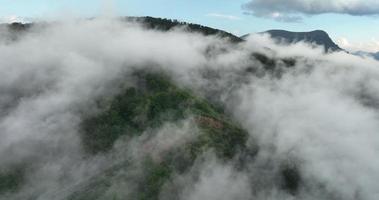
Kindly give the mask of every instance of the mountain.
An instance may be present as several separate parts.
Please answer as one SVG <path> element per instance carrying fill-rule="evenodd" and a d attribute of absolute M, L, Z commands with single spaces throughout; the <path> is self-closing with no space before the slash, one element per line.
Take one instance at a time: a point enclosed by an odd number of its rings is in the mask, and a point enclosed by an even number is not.
<path fill-rule="evenodd" d="M 360 51 L 358 51 L 351 54 L 356 55 L 362 57 L 371 57 L 377 60 L 379 60 L 379 52 L 374 53 L 372 52 Z"/>
<path fill-rule="evenodd" d="M 73 51 L 69 50 L 46 60 L 48 66 L 57 62 L 60 69 L 64 65 L 77 72 L 76 66 L 82 66 L 82 62 L 62 62 L 61 57 L 73 60 L 72 52 L 84 52 L 84 64 L 96 64 L 104 59 L 104 70 L 89 76 L 95 78 L 93 87 L 79 87 L 87 83 L 88 76 L 71 77 L 68 69 L 64 76 L 57 76 L 58 80 L 78 87 L 77 91 L 92 90 L 98 94 L 78 105 L 68 107 L 75 111 L 66 111 L 59 107 L 56 111 L 64 114 L 41 116 L 43 124 L 29 123 L 33 127 L 39 125 L 55 135 L 72 131 L 80 142 L 80 152 L 60 147 L 57 143 L 64 143 L 63 138 L 52 142 L 52 152 L 48 147 L 35 150 L 42 158 L 33 155 L 28 157 L 22 153 L 21 160 L 4 169 L 0 168 L 0 199 L 104 200 L 133 199 L 137 200 L 206 199 L 221 199 L 208 194 L 231 189 L 223 199 L 255 199 L 248 196 L 262 196 L 267 192 L 271 199 L 318 199 L 307 197 L 312 195 L 323 199 L 342 200 L 334 190 L 321 179 L 311 179 L 314 175 L 303 169 L 302 154 L 292 153 L 297 150 L 291 140 L 295 134 L 312 135 L 307 129 L 296 129 L 298 123 L 303 123 L 300 116 L 284 121 L 275 119 L 292 114 L 294 108 L 313 108 L 312 95 L 301 101 L 299 107 L 294 107 L 293 99 L 303 98 L 303 90 L 314 86 L 300 87 L 299 81 L 306 81 L 320 63 L 304 62 L 296 57 L 278 57 L 268 53 L 260 53 L 228 45 L 233 50 L 237 49 L 238 58 L 234 51 L 225 55 L 217 52 L 201 56 L 206 62 L 191 72 L 187 79 L 202 82 L 189 85 L 181 82 L 180 71 L 187 55 L 178 57 L 179 62 L 160 61 L 159 54 L 150 55 L 140 62 L 128 61 L 132 54 L 122 51 L 120 56 L 115 56 L 119 46 L 128 45 L 128 41 L 137 42 L 132 36 L 127 40 L 119 38 L 111 43 L 116 48 L 110 48 L 104 37 L 86 40 L 86 34 L 74 37 L 72 41 L 67 39 L 70 44 L 81 41 Z M 143 37 L 139 41 L 148 41 L 156 35 L 150 33 L 171 31 L 179 27 L 193 33 L 218 36 L 217 44 L 227 42 L 242 42 L 243 39 L 224 31 L 200 25 L 153 17 L 126 17 L 121 20 L 138 22 L 147 29 L 155 30 Z M 266 31 L 275 39 L 289 43 L 294 43 L 302 41 L 324 46 L 326 52 L 341 50 L 324 31 L 318 31 L 298 33 L 278 30 Z M 109 75 L 106 70 L 112 71 L 112 65 L 125 62 L 126 68 L 107 85 L 99 79 Z M 28 31 L 33 24 L 2 25 L 16 35 Z M 36 94 L 42 103 L 50 101 L 52 95 L 62 94 L 54 88 L 46 88 L 46 94 Z M 36 98 L 25 92 L 22 96 L 22 105 L 35 105 Z M 104 45 L 94 45 L 102 51 L 90 51 L 94 41 L 105 41 Z M 302 77 L 293 81 L 291 76 L 282 77 L 293 72 Z M 143 55 L 151 54 L 148 46 L 140 49 Z M 310 65 L 308 70 L 296 70 L 305 63 Z M 238 92 L 257 93 L 248 98 Z M 13 82 L 10 87 L 11 92 L 4 91 L 13 95 L 15 88 Z M 309 131 L 317 131 L 320 127 L 311 125 Z M 330 139 L 321 129 L 320 134 L 325 140 Z M 183 46 L 174 44 L 172 50 L 179 50 Z M 234 67 L 224 61 L 241 60 L 241 63 L 231 62 Z M 173 44 L 164 41 L 158 48 Z M 204 47 L 212 51 L 213 42 Z M 63 39 L 54 36 L 47 42 Z M 26 151 L 12 146 L 11 151 Z M 34 109 L 50 109 L 46 106 L 38 106 Z M 41 52 L 42 58 L 52 55 Z M 67 162 L 72 155 L 76 162 Z M 271 192 L 283 198 L 271 197 Z M 27 58 L 25 65 L 34 63 Z M 251 111 L 237 111 L 254 107 Z M 55 130 L 50 123 L 59 125 Z M 110 26 L 106 26 L 107 31 L 113 31 Z M 111 91 L 101 92 L 102 87 Z M 52 73 L 49 67 L 46 77 Z M 314 114 L 319 115 L 320 111 L 315 109 Z M 80 93 L 74 92 L 75 100 Z M 254 119 L 245 122 L 251 115 Z M 57 155 L 66 155 L 62 160 Z M 67 140 L 71 143 L 72 137 L 68 136 Z M 321 169 L 314 172 L 317 176 Z M 42 48 L 34 44 L 33 48 Z M 304 116 L 310 116 L 307 110 Z M 196 59 L 189 54 L 189 59 Z M 308 157 L 313 158 L 312 151 Z M 367 108 L 362 107 L 364 114 Z M 121 37 L 116 34 L 110 36 Z M 32 109 L 25 109 L 25 113 Z"/>
<path fill-rule="evenodd" d="M 326 52 L 343 51 L 343 49 L 333 42 L 333 41 L 326 32 L 321 30 L 317 30 L 309 32 L 294 32 L 283 30 L 271 30 L 267 31 L 261 33 L 263 34 L 268 34 L 274 39 L 280 42 L 290 43 L 305 42 L 323 46 Z M 244 38 L 248 36 L 249 35 L 246 35 L 241 38 Z"/>
<path fill-rule="evenodd" d="M 375 52 L 377 53 L 371 53 L 372 56 L 377 60 L 379 60 L 379 52 Z"/>
<path fill-rule="evenodd" d="M 246 168 L 249 161 L 254 160 L 260 148 L 254 143 L 254 139 L 241 124 L 234 119 L 231 113 L 227 112 L 226 106 L 209 98 L 200 96 L 196 91 L 176 85 L 169 72 L 145 68 L 131 72 L 125 78 L 126 85 L 114 86 L 122 88 L 120 92 L 113 96 L 106 96 L 96 99 L 98 111 L 94 113 L 92 111 L 84 112 L 78 125 L 81 141 L 85 157 L 92 158 L 103 155 L 116 156 L 113 150 L 121 144 L 125 144 L 125 140 L 136 141 L 136 146 L 126 147 L 126 152 L 118 156 L 117 162 L 111 160 L 95 174 L 67 187 L 58 188 L 47 199 L 66 199 L 70 200 L 121 199 L 118 195 L 126 195 L 131 199 L 144 200 L 159 200 L 162 192 L 169 189 L 172 196 L 180 196 L 181 189 L 171 182 L 176 177 L 191 173 L 197 176 L 202 175 L 191 171 L 197 167 L 199 161 L 205 158 L 211 152 L 221 161 L 230 164 L 233 168 L 240 169 Z M 218 35 L 236 42 L 243 40 L 226 32 L 204 26 L 157 18 L 144 17 L 142 18 L 127 18 L 127 20 L 135 20 L 142 23 L 146 28 L 167 31 L 182 26 L 191 32 L 196 32 L 206 35 Z M 26 175 L 28 169 L 21 165 L 8 170 L 0 170 L 0 195 L 10 195 L 19 192 L 28 182 Z M 279 171 L 279 180 L 278 187 L 292 194 L 298 190 L 300 175 L 296 167 L 284 164 Z M 168 131 L 164 135 L 170 134 L 174 141 L 177 136 L 173 129 L 182 129 L 174 127 L 185 127 L 185 122 L 189 124 L 196 133 L 187 140 L 179 141 L 179 145 L 159 144 L 162 136 L 158 130 Z M 275 73 L 276 63 L 284 63 L 290 66 L 295 65 L 293 60 L 274 60 L 260 54 L 253 54 L 251 59 L 259 61 L 269 73 Z M 114 189 L 127 180 L 131 180 L 130 192 L 126 194 Z M 8 27 L 19 33 L 27 31 L 31 25 L 12 24 Z M 218 72 L 206 70 L 203 75 L 213 82 L 213 78 Z M 246 75 L 253 74 L 255 70 L 254 66 L 250 66 L 246 71 L 239 72 Z M 138 157 L 134 157 L 133 151 L 138 152 Z M 31 196 L 40 194 L 27 194 Z"/>

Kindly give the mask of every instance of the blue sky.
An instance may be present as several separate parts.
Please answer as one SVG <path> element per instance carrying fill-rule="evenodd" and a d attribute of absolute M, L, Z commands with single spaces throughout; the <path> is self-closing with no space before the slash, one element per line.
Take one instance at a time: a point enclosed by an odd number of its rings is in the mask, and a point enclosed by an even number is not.
<path fill-rule="evenodd" d="M 270 29 L 283 29 L 295 31 L 306 31 L 320 29 L 327 31 L 333 39 L 338 40 L 343 39 L 355 44 L 367 44 L 371 42 L 375 43 L 377 37 L 379 40 L 379 18 L 375 16 L 354 16 L 346 14 L 339 14 L 323 13 L 315 15 L 304 15 L 303 20 L 295 23 L 281 22 L 268 18 L 260 17 L 244 14 L 247 10 L 242 9 L 242 5 L 248 3 L 250 0 L 113 0 L 113 6 L 114 14 L 122 16 L 128 15 L 139 16 L 152 16 L 178 19 L 184 21 L 201 24 L 229 31 L 235 34 L 240 35 L 252 32 L 258 32 Z M 104 3 L 112 1 L 98 0 L 0 0 L 0 17 L 4 18 L 17 17 L 45 18 L 52 19 L 68 15 L 76 17 L 90 17 L 100 15 L 103 11 Z"/>

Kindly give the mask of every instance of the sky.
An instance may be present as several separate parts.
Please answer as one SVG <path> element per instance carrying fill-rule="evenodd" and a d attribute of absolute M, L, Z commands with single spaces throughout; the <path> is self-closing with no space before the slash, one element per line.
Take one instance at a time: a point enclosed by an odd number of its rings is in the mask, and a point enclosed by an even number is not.
<path fill-rule="evenodd" d="M 224 30 L 239 35 L 255 32 L 260 32 L 271 29 L 283 29 L 293 31 L 326 30 L 336 42 L 343 47 L 352 50 L 379 51 L 379 1 L 375 0 L 112 0 L 32 0 L 0 0 L 0 19 L 4 22 L 37 19 L 47 20 L 70 16 L 71 17 L 95 17 L 110 12 L 114 15 L 121 16 L 149 16 L 169 18 L 208 26 Z"/>

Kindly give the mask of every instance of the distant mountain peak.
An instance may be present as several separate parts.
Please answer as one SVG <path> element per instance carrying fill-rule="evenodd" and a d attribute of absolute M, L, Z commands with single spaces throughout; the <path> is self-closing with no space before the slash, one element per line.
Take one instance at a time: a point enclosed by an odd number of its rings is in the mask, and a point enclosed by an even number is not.
<path fill-rule="evenodd" d="M 364 57 L 370 57 L 374 59 L 379 61 L 379 52 L 373 52 L 359 51 L 355 51 L 357 52 L 352 52 L 352 54 L 357 56 Z"/>
<path fill-rule="evenodd" d="M 333 42 L 333 40 L 329 37 L 328 33 L 322 30 L 316 30 L 308 32 L 294 32 L 283 30 L 270 30 L 263 32 L 269 34 L 273 39 L 278 40 L 282 42 L 290 43 L 305 42 L 314 44 L 319 45 L 324 47 L 326 52 L 343 51 L 343 49 Z"/>

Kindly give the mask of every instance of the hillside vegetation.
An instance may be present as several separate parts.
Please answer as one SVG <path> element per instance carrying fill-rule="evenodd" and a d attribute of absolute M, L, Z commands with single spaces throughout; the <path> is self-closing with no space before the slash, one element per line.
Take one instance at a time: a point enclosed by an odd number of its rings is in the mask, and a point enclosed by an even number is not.
<path fill-rule="evenodd" d="M 232 159 L 237 153 L 249 154 L 253 157 L 258 149 L 246 149 L 246 143 L 248 136 L 247 132 L 225 114 L 222 109 L 217 107 L 210 102 L 195 95 L 189 90 L 177 87 L 171 82 L 169 77 L 161 73 L 151 73 L 144 71 L 140 71 L 134 74 L 137 86 L 127 88 L 120 94 L 114 97 L 106 108 L 96 116 L 90 117 L 83 122 L 83 143 L 88 153 L 93 154 L 110 151 L 116 141 L 122 137 L 133 138 L 141 135 L 150 129 L 156 129 L 167 123 L 176 123 L 185 119 L 192 119 L 199 130 L 197 137 L 181 146 L 166 150 L 157 161 L 148 154 L 142 160 L 140 164 L 144 172 L 140 175 L 132 175 L 136 185 L 135 193 L 131 194 L 132 198 L 141 200 L 158 199 L 162 186 L 168 182 L 173 174 L 183 174 L 189 171 L 197 158 L 209 151 L 214 151 L 219 158 L 226 161 Z M 108 188 L 117 176 L 118 171 L 130 168 L 131 163 L 122 163 L 109 169 L 102 175 L 90 181 L 83 191 L 77 191 L 70 199 L 98 199 L 99 194 L 104 195 Z M 110 196 L 103 196 L 104 200 Z"/>

